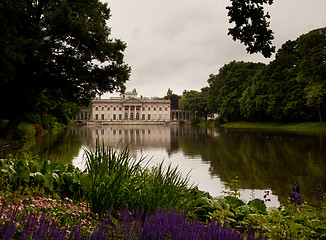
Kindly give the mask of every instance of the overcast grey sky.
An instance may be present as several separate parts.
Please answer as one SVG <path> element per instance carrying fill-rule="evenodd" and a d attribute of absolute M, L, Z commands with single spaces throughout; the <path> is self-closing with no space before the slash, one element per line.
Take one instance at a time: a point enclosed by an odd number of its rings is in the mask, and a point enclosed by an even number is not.
<path fill-rule="evenodd" d="M 125 54 L 125 61 L 132 69 L 130 81 L 126 84 L 128 92 L 136 87 L 138 95 L 164 97 L 169 87 L 176 94 L 181 95 L 184 90 L 199 90 L 207 85 L 207 81 L 210 74 L 217 74 L 221 67 L 233 60 L 269 63 L 274 58 L 266 59 L 260 54 L 247 54 L 244 46 L 232 40 L 232 36 L 227 36 L 228 28 L 232 26 L 228 22 L 226 6 L 231 3 L 227 0 L 105 0 L 111 9 L 111 18 L 109 22 L 112 31 L 111 37 L 120 39 L 128 45 Z M 301 35 L 317 28 L 326 27 L 326 0 L 274 0 L 274 5 L 265 7 L 271 16 L 270 22 L 275 38 L 273 42 L 277 49 L 288 40 L 294 40 Z M 106 93 L 103 98 L 113 96 Z"/>

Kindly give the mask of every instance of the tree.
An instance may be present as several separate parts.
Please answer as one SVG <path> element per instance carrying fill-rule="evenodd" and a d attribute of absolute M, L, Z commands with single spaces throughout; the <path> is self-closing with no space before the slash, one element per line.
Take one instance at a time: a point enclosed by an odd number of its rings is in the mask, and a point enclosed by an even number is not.
<path fill-rule="evenodd" d="M 244 92 L 240 102 L 241 113 L 247 118 L 251 120 L 261 120 L 289 122 L 290 121 L 316 121 L 319 116 L 319 121 L 323 121 L 323 115 L 325 114 L 326 78 L 326 52 L 325 48 L 326 44 L 326 28 L 314 30 L 301 36 L 296 41 L 287 41 L 278 51 L 275 59 L 258 74 L 254 78 L 252 84 Z"/>
<path fill-rule="evenodd" d="M 239 62 L 233 61 L 228 64 L 224 65 L 219 71 L 218 75 L 210 75 L 210 78 L 208 80 L 209 85 L 208 98 L 208 107 L 211 112 L 219 113 L 220 117 L 225 118 L 229 121 L 237 121 L 243 119 L 243 116 L 240 111 L 240 100 L 245 89 L 251 84 L 253 76 L 262 69 L 265 65 L 261 63 Z"/>
<path fill-rule="evenodd" d="M 167 95 L 168 97 L 172 95 L 173 93 L 173 91 L 169 88 L 167 91 Z"/>
<path fill-rule="evenodd" d="M 320 28 L 312 31 L 306 34 L 300 36 L 297 40 L 298 46 L 298 50 L 301 54 L 302 58 L 300 65 L 300 71 L 298 75 L 299 80 L 305 82 L 306 84 L 305 90 L 307 94 L 307 106 L 315 108 L 318 110 L 319 121 L 322 122 L 326 104 L 326 28 Z"/>
<path fill-rule="evenodd" d="M 178 109 L 179 104 L 178 106 L 179 99 L 181 98 L 181 97 L 173 93 L 173 92 L 174 91 L 169 88 L 167 92 L 167 95 L 165 96 L 164 97 L 165 100 L 170 100 L 171 102 L 171 109 Z"/>
<path fill-rule="evenodd" d="M 263 56 L 267 58 L 272 56 L 270 55 L 275 52 L 275 46 L 271 46 L 273 38 L 273 31 L 269 27 L 270 24 L 267 19 L 271 18 L 268 13 L 265 14 L 262 4 L 267 4 L 271 5 L 273 2 L 273 0 L 231 0 L 231 6 L 227 6 L 228 12 L 228 16 L 230 17 L 229 22 L 235 24 L 234 28 L 229 28 L 228 35 L 232 36 L 234 41 L 238 40 L 246 46 L 247 46 L 246 51 L 251 54 L 254 53 L 261 52 Z"/>
<path fill-rule="evenodd" d="M 42 114 L 55 113 L 53 107 L 46 107 L 49 100 L 60 98 L 63 102 L 79 105 L 87 105 L 96 94 L 101 94 L 108 91 L 112 92 L 125 89 L 124 83 L 129 79 L 130 69 L 123 61 L 123 52 L 126 46 L 120 39 L 109 39 L 110 29 L 106 24 L 110 16 L 110 10 L 106 4 L 96 0 L 46 0 L 42 1 L 36 0 L 1 0 L 0 5 L 0 80 L 1 87 L 0 94 L 0 119 L 10 119 L 3 136 L 10 139 L 19 122 L 29 114 L 34 113 Z"/>
<path fill-rule="evenodd" d="M 206 87 L 201 89 L 201 92 L 193 90 L 188 91 L 184 91 L 184 92 L 179 101 L 179 108 L 184 110 L 187 111 L 192 111 L 196 117 L 203 117 L 207 118 L 208 112 L 207 98 L 208 92 L 208 87 Z"/>
<path fill-rule="evenodd" d="M 280 121 L 284 122 L 291 121 L 296 121 L 299 119 L 305 120 L 310 117 L 309 111 L 305 105 L 305 95 L 303 89 L 302 83 L 297 81 L 297 76 L 299 69 L 298 65 L 301 57 L 297 49 L 297 45 L 296 41 L 287 41 L 277 53 L 275 59 L 253 78 L 252 84 L 245 90 L 240 101 L 241 112 L 247 119 L 255 121 Z"/>
<path fill-rule="evenodd" d="M 170 94 L 172 95 L 166 96 L 163 98 L 166 100 L 170 100 L 171 102 L 171 109 L 176 110 L 174 109 L 179 109 L 179 101 L 181 97 L 180 96 L 175 94 Z"/>

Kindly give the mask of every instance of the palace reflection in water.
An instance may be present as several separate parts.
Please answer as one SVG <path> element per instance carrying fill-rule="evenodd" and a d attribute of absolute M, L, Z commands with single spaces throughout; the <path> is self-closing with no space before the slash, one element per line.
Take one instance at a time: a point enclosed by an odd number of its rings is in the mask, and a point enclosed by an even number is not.
<path fill-rule="evenodd" d="M 67 158 L 73 159 L 73 163 L 81 162 L 83 149 L 94 149 L 97 139 L 106 145 L 115 148 L 123 148 L 128 145 L 131 153 L 134 157 L 149 156 L 156 163 L 164 160 L 179 166 L 179 170 L 186 175 L 191 170 L 189 177 L 203 190 L 208 191 L 214 195 L 221 194 L 225 183 L 238 176 L 246 199 L 250 199 L 252 188 L 256 197 L 262 197 L 263 190 L 271 190 L 277 200 L 286 204 L 293 182 L 301 185 L 302 194 L 305 199 L 313 199 L 315 190 L 320 183 L 326 188 L 326 148 L 324 136 L 314 136 L 277 132 L 246 131 L 184 127 L 176 125 L 130 125 L 126 126 L 120 125 L 112 125 L 100 127 L 86 127 L 72 128 L 69 133 L 64 134 L 53 143 L 48 139 L 44 148 L 41 143 L 37 149 L 43 149 L 50 153 L 50 157 L 55 159 L 55 151 L 58 155 L 63 152 L 67 153 Z M 74 157 L 70 158 L 73 153 Z"/>

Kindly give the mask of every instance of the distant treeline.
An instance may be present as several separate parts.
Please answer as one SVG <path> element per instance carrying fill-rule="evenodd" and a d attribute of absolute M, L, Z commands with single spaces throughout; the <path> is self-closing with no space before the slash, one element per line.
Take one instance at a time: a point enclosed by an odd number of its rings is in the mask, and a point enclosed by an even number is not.
<path fill-rule="evenodd" d="M 326 28 L 311 31 L 307 34 L 300 36 L 296 41 L 287 41 L 277 53 L 274 61 L 267 65 L 259 63 L 232 62 L 222 67 L 217 75 L 211 75 L 208 81 L 209 85 L 208 104 L 210 111 L 218 112 L 222 118 L 232 121 L 244 120 L 255 121 L 279 121 L 283 122 L 304 121 L 322 121 L 325 116 L 326 90 Z"/>
<path fill-rule="evenodd" d="M 275 60 L 268 64 L 247 62 L 238 62 L 234 61 L 227 64 L 222 67 L 217 75 L 211 74 L 208 80 L 209 87 L 202 88 L 201 92 L 191 91 L 185 91 L 179 102 L 179 107 L 185 109 L 195 111 L 199 117 L 211 113 L 219 113 L 219 118 L 228 121 L 262 121 L 285 122 L 322 121 L 326 116 L 325 106 L 326 102 L 326 28 L 314 30 L 306 34 L 302 35 L 295 41 L 288 41 L 278 50 Z M 199 98 L 202 104 L 198 108 Z M 193 102 L 195 94 L 197 100 Z M 195 102 L 196 104 L 190 105 Z"/>

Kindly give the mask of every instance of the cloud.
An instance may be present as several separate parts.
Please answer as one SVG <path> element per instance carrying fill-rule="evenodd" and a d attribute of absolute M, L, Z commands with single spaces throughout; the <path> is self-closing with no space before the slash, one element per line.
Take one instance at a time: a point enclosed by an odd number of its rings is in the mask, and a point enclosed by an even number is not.
<path fill-rule="evenodd" d="M 217 74 L 220 67 L 234 60 L 260 62 L 268 63 L 271 59 L 265 59 L 259 54 L 247 54 L 244 46 L 238 42 L 234 42 L 231 37 L 226 34 L 230 25 L 228 21 L 226 6 L 230 4 L 228 0 L 205 0 L 201 1 L 195 0 L 167 0 L 163 1 L 151 0 L 107 0 L 112 14 L 109 24 L 112 29 L 112 36 L 127 42 L 127 49 L 125 53 L 125 60 L 132 68 L 131 80 L 127 83 L 127 89 L 136 88 L 141 95 L 148 96 L 164 96 L 170 87 L 176 94 L 182 94 L 182 90 L 198 90 L 207 85 L 207 80 L 210 74 Z M 278 48 L 289 39 L 294 40 L 300 35 L 318 27 L 324 27 L 326 23 L 324 12 L 326 5 L 326 0 L 282 0 L 274 1 L 273 5 L 266 8 L 271 14 L 271 27 L 275 33 L 274 43 Z"/>

